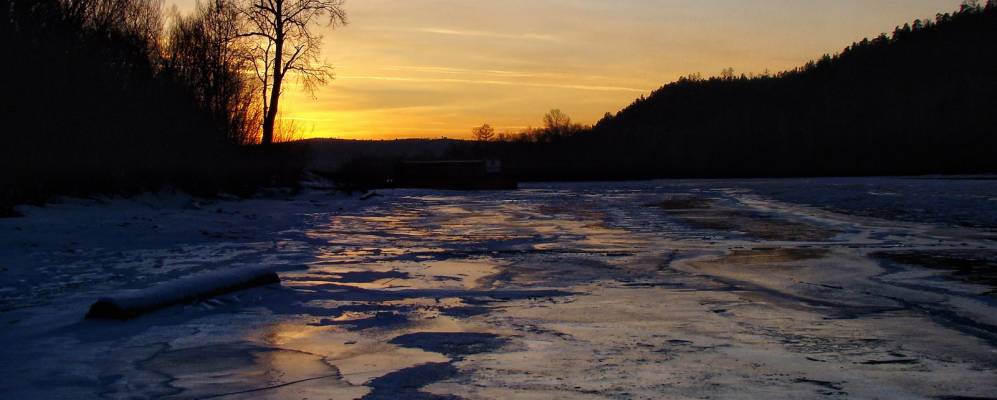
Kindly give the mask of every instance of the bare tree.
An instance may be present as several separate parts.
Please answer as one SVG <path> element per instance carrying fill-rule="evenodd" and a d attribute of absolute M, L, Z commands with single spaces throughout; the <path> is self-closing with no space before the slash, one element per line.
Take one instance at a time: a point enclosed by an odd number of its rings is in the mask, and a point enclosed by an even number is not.
<path fill-rule="evenodd" d="M 724 80 L 731 80 L 735 79 L 735 71 L 733 67 L 729 67 L 723 69 L 720 74 L 720 78 Z"/>
<path fill-rule="evenodd" d="M 571 118 L 559 109 L 553 109 L 544 115 L 544 125 L 547 130 L 553 133 L 560 133 L 565 131 L 571 126 Z"/>
<path fill-rule="evenodd" d="M 182 15 L 174 10 L 173 20 L 166 36 L 164 59 L 166 71 L 185 83 L 202 108 L 212 115 L 218 132 L 224 134 L 229 142 L 240 144 L 250 144 L 258 141 L 262 117 L 257 102 L 255 80 L 244 72 L 252 69 L 249 54 L 251 44 L 239 38 L 242 28 L 242 20 L 239 12 L 232 0 L 211 0 L 207 2 L 198 2 L 193 13 L 189 15 Z"/>
<path fill-rule="evenodd" d="M 346 24 L 346 14 L 343 8 L 344 0 L 244 0 L 241 7 L 249 28 L 242 36 L 255 39 L 251 58 L 255 67 L 256 76 L 259 80 L 263 102 L 262 145 L 273 144 L 275 123 L 278 115 L 279 100 L 283 89 L 284 79 L 290 74 L 295 75 L 306 90 L 312 91 L 332 78 L 331 67 L 319 60 L 322 37 L 311 30 L 325 20 L 327 27 Z"/>
<path fill-rule="evenodd" d="M 479 141 L 488 141 L 492 139 L 495 134 L 495 130 L 488 124 L 483 124 L 482 126 L 478 127 L 472 129 L 472 133 L 475 138 Z"/>

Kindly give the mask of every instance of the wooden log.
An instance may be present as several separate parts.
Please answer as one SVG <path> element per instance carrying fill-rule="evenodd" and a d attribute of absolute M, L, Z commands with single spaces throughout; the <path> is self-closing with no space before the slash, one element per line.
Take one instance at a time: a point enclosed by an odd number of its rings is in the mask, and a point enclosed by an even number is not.
<path fill-rule="evenodd" d="M 204 299 L 226 293 L 280 282 L 278 275 L 270 269 L 259 267 L 243 267 L 233 269 L 203 273 L 168 282 L 145 289 L 133 290 L 117 295 L 98 299 L 90 308 L 86 315 L 86 319 L 129 319 L 162 308 L 181 303 Z"/>

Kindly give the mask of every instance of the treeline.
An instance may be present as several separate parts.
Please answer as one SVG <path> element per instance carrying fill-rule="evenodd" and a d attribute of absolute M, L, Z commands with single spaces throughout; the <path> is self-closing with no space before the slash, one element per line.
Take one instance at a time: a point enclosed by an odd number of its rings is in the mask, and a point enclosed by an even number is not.
<path fill-rule="evenodd" d="M 161 0 L 0 0 L 0 43 L 6 56 L 0 66 L 0 84 L 4 88 L 0 101 L 0 211 L 20 202 L 36 202 L 61 194 L 83 195 L 100 192 L 123 193 L 154 189 L 169 185 L 201 194 L 212 194 L 221 191 L 245 193 L 261 185 L 293 181 L 298 162 L 283 149 L 257 149 L 241 146 L 258 141 L 260 120 L 255 94 L 258 88 L 245 72 L 248 62 L 230 42 L 237 26 L 235 11 L 224 1 L 203 1 L 191 16 L 167 15 Z"/>
<path fill-rule="evenodd" d="M 666 85 L 613 115 L 609 113 L 592 128 L 577 127 L 567 130 L 545 128 L 499 141 L 481 142 L 454 147 L 451 158 L 502 158 L 508 170 L 521 179 L 606 179 L 672 177 L 855 175 L 997 172 L 997 34 L 997 1 L 991 0 L 984 5 L 968 0 L 959 11 L 899 26 L 893 33 L 855 43 L 836 55 L 827 55 L 798 68 L 776 74 L 738 75 L 728 68 L 719 76 L 704 79 L 697 73 Z"/>

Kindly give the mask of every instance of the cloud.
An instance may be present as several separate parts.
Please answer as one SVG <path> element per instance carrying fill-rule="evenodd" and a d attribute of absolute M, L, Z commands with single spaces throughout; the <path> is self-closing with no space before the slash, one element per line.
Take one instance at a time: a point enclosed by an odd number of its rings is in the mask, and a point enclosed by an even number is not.
<path fill-rule="evenodd" d="M 521 81 L 513 81 L 478 79 L 439 78 L 404 77 L 394 76 L 355 75 L 339 75 L 338 79 L 372 80 L 381 81 L 414 82 L 454 83 L 467 84 L 493 85 L 512 86 L 539 87 L 562 89 L 582 90 L 593 91 L 617 91 L 639 93 L 647 93 L 647 89 L 616 86 L 592 85 L 548 83 Z"/>
<path fill-rule="evenodd" d="M 387 71 L 405 71 L 429 73 L 449 74 L 453 75 L 466 74 L 482 74 L 509 77 L 538 77 L 542 75 L 538 73 L 521 71 L 493 70 L 487 70 L 435 66 L 398 65 L 383 67 L 381 69 Z"/>
<path fill-rule="evenodd" d="M 407 31 L 447 35 L 489 38 L 496 39 L 529 40 L 552 42 L 557 42 L 561 40 L 558 37 L 547 34 L 531 33 L 513 34 L 496 32 L 452 29 L 444 28 L 415 28 Z"/>

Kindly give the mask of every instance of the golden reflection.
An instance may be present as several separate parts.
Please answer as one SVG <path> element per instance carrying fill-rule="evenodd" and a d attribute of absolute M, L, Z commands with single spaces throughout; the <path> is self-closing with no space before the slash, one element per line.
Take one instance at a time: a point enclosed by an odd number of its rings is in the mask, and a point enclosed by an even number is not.
<path fill-rule="evenodd" d="M 362 385 L 372 379 L 402 369 L 429 362 L 446 362 L 450 359 L 441 354 L 410 348 L 403 348 L 386 342 L 392 337 L 404 332 L 370 330 L 359 332 L 353 332 L 332 327 L 323 327 L 292 323 L 279 323 L 266 328 L 262 334 L 266 343 L 271 346 L 319 356 L 324 364 L 338 370 L 344 383 L 351 385 Z M 297 367 L 284 363 L 288 358 L 271 357 L 260 361 L 269 362 L 275 371 L 295 371 Z M 455 329 L 456 325 L 452 320 L 448 323 L 441 321 L 437 330 Z M 351 389 L 361 391 L 361 397 L 368 388 L 360 386 Z M 431 326 L 421 328 L 433 330 Z"/>

